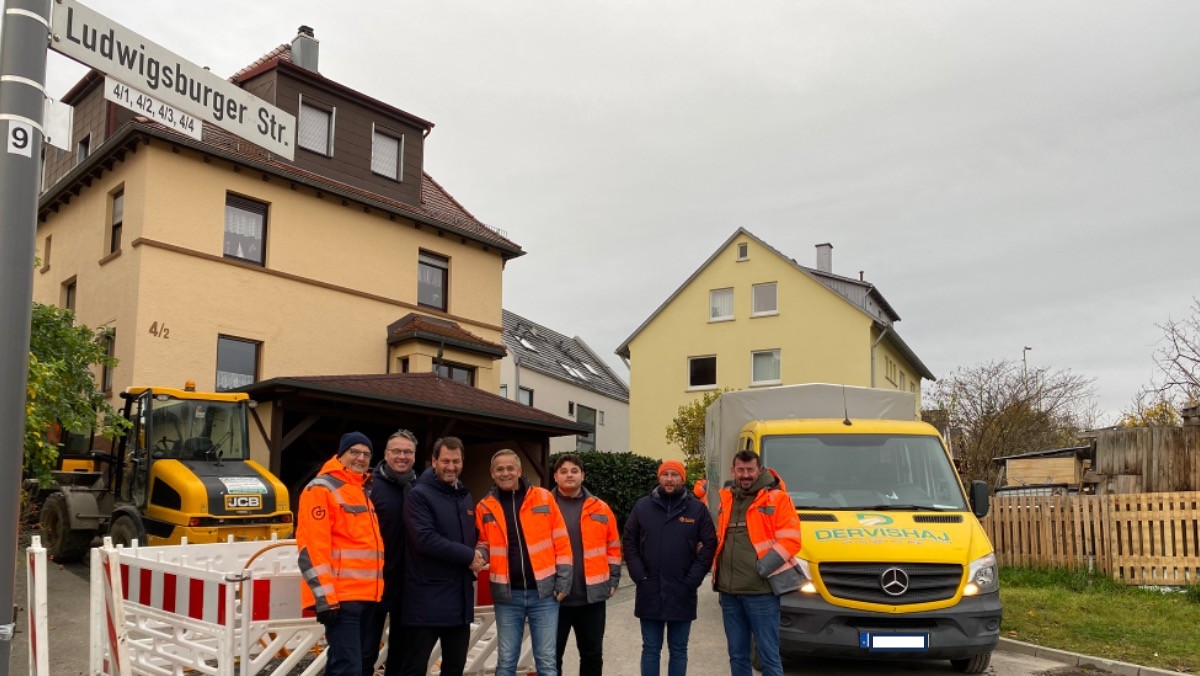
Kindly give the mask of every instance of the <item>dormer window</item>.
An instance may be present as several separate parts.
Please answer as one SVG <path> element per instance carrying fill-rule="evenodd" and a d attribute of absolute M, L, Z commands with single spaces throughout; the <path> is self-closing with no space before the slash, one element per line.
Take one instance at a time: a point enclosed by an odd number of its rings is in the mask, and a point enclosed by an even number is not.
<path fill-rule="evenodd" d="M 301 148 L 327 156 L 332 156 L 333 152 L 332 140 L 333 136 L 334 111 L 302 100 L 300 104 L 297 137 L 297 143 Z"/>
<path fill-rule="evenodd" d="M 601 375 L 599 371 L 592 364 L 588 363 L 583 363 L 584 366 L 588 371 L 597 376 Z"/>
<path fill-rule="evenodd" d="M 529 350 L 534 352 L 538 352 L 538 350 L 530 341 L 523 337 L 518 338 L 518 340 L 521 345 L 525 348 Z"/>
<path fill-rule="evenodd" d="M 373 131 L 372 141 L 371 172 L 396 181 L 402 181 L 403 137 L 382 132 L 377 129 Z"/>

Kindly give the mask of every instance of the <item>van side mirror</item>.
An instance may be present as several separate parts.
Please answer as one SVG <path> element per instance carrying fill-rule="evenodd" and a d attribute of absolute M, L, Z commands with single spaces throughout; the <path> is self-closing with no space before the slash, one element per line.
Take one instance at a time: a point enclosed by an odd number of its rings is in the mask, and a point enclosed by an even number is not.
<path fill-rule="evenodd" d="M 971 482 L 969 495 L 974 515 L 979 518 L 983 518 L 989 513 L 990 507 L 990 491 L 987 482 L 979 480 L 975 480 Z"/>

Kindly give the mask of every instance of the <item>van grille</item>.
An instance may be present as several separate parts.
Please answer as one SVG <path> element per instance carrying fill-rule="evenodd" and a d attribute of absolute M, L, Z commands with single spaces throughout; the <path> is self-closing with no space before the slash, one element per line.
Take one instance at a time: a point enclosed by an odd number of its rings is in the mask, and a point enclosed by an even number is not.
<path fill-rule="evenodd" d="M 892 605 L 901 605 L 930 602 L 952 598 L 956 592 L 962 579 L 963 567 L 957 564 L 899 563 L 851 563 L 828 562 L 818 564 L 818 573 L 830 594 L 841 599 Z M 908 581 L 906 590 L 894 596 L 884 591 L 882 575 L 892 569 L 901 571 Z M 893 581 L 890 575 L 888 581 Z"/>
<path fill-rule="evenodd" d="M 800 513 L 799 516 L 800 521 L 805 522 L 837 522 L 838 520 L 834 514 L 828 513 Z"/>
<path fill-rule="evenodd" d="M 913 519 L 915 523 L 963 523 L 963 516 L 959 514 L 953 515 L 914 515 Z"/>

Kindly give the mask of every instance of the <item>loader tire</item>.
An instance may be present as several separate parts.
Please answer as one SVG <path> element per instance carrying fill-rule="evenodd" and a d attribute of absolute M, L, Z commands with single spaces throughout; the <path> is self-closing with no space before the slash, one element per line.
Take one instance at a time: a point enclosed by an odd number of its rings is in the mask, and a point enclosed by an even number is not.
<path fill-rule="evenodd" d="M 45 546 L 55 562 L 62 563 L 71 563 L 80 561 L 88 550 L 94 535 L 90 530 L 71 530 L 66 498 L 59 492 L 47 497 L 41 509 L 40 518 L 40 529 L 46 540 Z"/>

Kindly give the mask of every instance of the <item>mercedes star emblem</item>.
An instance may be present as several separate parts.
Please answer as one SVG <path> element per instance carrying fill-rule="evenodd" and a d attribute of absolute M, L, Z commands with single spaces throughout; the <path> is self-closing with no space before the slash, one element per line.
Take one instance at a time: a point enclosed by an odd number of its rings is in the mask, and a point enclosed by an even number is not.
<path fill-rule="evenodd" d="M 908 590 L 910 582 L 909 575 L 902 569 L 893 567 L 886 570 L 879 577 L 881 589 L 887 594 L 894 597 L 902 595 Z"/>

